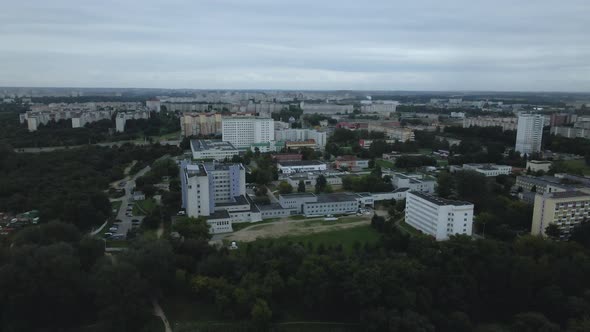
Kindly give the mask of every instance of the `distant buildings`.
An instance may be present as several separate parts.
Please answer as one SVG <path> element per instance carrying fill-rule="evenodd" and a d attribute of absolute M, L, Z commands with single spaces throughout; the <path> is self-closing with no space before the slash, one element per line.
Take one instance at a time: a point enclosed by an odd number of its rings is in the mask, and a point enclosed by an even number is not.
<path fill-rule="evenodd" d="M 412 129 L 395 126 L 388 126 L 387 124 L 377 123 L 369 123 L 368 129 L 370 132 L 374 131 L 379 132 L 383 132 L 388 139 L 404 142 L 409 141 L 414 141 L 415 137 L 414 132 Z"/>
<path fill-rule="evenodd" d="M 355 110 L 353 105 L 343 105 L 327 103 L 321 104 L 312 104 L 304 102 L 300 102 L 300 108 L 302 109 L 304 114 L 311 114 L 315 113 L 320 114 L 338 114 L 336 113 L 344 114 L 351 113 Z"/>
<path fill-rule="evenodd" d="M 389 100 L 373 101 L 370 100 L 361 102 L 361 113 L 377 113 L 381 115 L 387 116 L 391 116 L 391 114 L 396 112 L 396 109 L 399 104 L 398 101 Z"/>
<path fill-rule="evenodd" d="M 577 191 L 557 192 L 539 194 L 535 196 L 531 234 L 536 235 L 547 235 L 546 230 L 549 225 L 557 225 L 559 232 L 559 238 L 564 239 L 569 238 L 571 232 L 576 225 L 587 219 L 590 213 L 590 196 L 587 192 Z"/>
<path fill-rule="evenodd" d="M 539 114 L 520 114 L 518 120 L 517 139 L 516 137 L 515 151 L 519 152 L 524 155 L 525 154 L 529 155 L 535 152 L 540 152 L 542 139 L 544 120 L 544 116 Z"/>
<path fill-rule="evenodd" d="M 462 171 L 474 171 L 482 174 L 488 177 L 494 177 L 500 175 L 510 175 L 512 171 L 512 167 L 507 165 L 487 164 L 481 164 L 472 163 L 468 164 L 464 164 L 462 167 L 456 166 L 451 166 L 451 172 Z"/>
<path fill-rule="evenodd" d="M 125 127 L 127 120 L 140 119 L 149 119 L 150 117 L 150 112 L 148 111 L 138 111 L 134 112 L 118 112 L 115 118 L 116 130 L 116 132 L 123 132 L 125 131 Z"/>
<path fill-rule="evenodd" d="M 227 159 L 231 160 L 234 155 L 239 155 L 239 150 L 233 146 L 230 142 L 225 142 L 221 140 L 191 140 L 190 143 L 193 159 L 199 160 L 203 159 L 208 160 L 218 160 L 218 161 Z"/>
<path fill-rule="evenodd" d="M 471 235 L 472 231 L 474 205 L 468 202 L 448 200 L 417 192 L 409 192 L 406 196 L 405 222 L 415 228 L 434 237 L 438 241 L 449 239 L 450 236 L 458 234 Z"/>
<path fill-rule="evenodd" d="M 482 127 L 501 127 L 503 131 L 512 130 L 516 130 L 517 128 L 518 119 L 515 117 L 474 117 L 470 118 L 464 118 L 463 123 L 463 128 L 468 128 L 473 126 Z"/>
<path fill-rule="evenodd" d="M 210 136 L 222 134 L 222 115 L 218 113 L 183 113 L 180 118 L 181 135 L 184 137 L 197 136 Z"/>
<path fill-rule="evenodd" d="M 270 118 L 244 117 L 227 117 L 222 119 L 222 139 L 233 144 L 236 148 L 247 148 L 256 143 L 268 143 L 274 140 L 274 120 Z"/>
<path fill-rule="evenodd" d="M 285 129 L 281 130 L 275 130 L 275 139 L 279 141 L 294 142 L 300 142 L 312 140 L 315 142 L 316 148 L 322 150 L 325 148 L 327 140 L 327 133 L 324 131 L 320 131 L 312 129 Z"/>
<path fill-rule="evenodd" d="M 146 101 L 146 107 L 149 111 L 153 111 L 159 113 L 161 110 L 161 104 L 160 100 L 156 99 L 151 99 Z"/>

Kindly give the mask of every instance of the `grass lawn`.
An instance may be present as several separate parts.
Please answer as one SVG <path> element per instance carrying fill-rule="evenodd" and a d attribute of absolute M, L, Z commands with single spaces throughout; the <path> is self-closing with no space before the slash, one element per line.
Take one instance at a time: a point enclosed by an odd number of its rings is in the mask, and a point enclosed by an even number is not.
<path fill-rule="evenodd" d="M 419 153 L 421 154 L 428 155 L 432 154 L 432 149 L 419 149 Z"/>
<path fill-rule="evenodd" d="M 391 162 L 386 160 L 379 159 L 374 162 L 382 168 L 394 168 L 394 163 Z"/>
<path fill-rule="evenodd" d="M 337 220 L 329 221 L 323 219 L 325 218 L 317 218 L 304 221 L 305 222 L 298 224 L 303 227 L 316 226 L 325 225 L 344 224 L 356 222 L 363 220 L 363 218 L 359 216 L 354 216 L 352 217 L 341 217 Z"/>
<path fill-rule="evenodd" d="M 288 236 L 271 239 L 263 239 L 257 240 L 253 243 L 266 243 L 270 241 L 279 242 L 288 242 L 288 241 L 297 243 L 300 242 L 306 245 L 310 242 L 316 247 L 320 244 L 327 246 L 335 246 L 339 244 L 343 246 L 344 250 L 348 252 L 352 252 L 354 243 L 358 241 L 362 244 L 366 242 L 371 243 L 376 243 L 380 236 L 378 232 L 373 229 L 369 224 L 361 226 L 324 232 L 305 235 L 300 235 Z"/>
<path fill-rule="evenodd" d="M 252 222 L 236 223 L 232 223 L 232 227 L 234 231 L 234 232 L 251 226 L 258 225 L 268 224 L 276 221 L 280 219 L 281 218 L 269 218 L 271 219 L 267 219 L 257 222 Z"/>
<path fill-rule="evenodd" d="M 162 135 L 158 137 L 153 137 L 159 140 L 172 140 L 179 139 L 180 135 L 180 131 L 176 132 L 175 132 Z"/>
<path fill-rule="evenodd" d="M 150 198 L 145 200 L 140 201 L 136 201 L 133 206 L 133 215 L 146 215 L 152 212 L 156 207 L 156 203 L 154 199 Z"/>
<path fill-rule="evenodd" d="M 408 224 L 403 220 L 400 220 L 398 224 L 400 229 L 413 236 L 419 236 L 424 235 L 419 231 L 415 229 L 415 228 Z"/>
<path fill-rule="evenodd" d="M 553 163 L 557 166 L 559 165 L 564 167 L 567 171 L 567 173 L 579 174 L 581 173 L 585 175 L 590 175 L 590 167 L 588 167 L 583 159 L 578 159 L 578 160 L 556 161 Z"/>
<path fill-rule="evenodd" d="M 437 166 L 448 166 L 448 160 L 442 159 L 438 159 L 437 162 Z"/>

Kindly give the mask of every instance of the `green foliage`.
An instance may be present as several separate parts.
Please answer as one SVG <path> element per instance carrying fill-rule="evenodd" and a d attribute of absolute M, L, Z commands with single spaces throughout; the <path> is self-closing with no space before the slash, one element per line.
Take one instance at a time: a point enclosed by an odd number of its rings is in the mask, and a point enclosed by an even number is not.
<path fill-rule="evenodd" d="M 324 175 L 319 175 L 316 179 L 315 189 L 315 193 L 317 194 L 323 192 L 325 192 L 327 188 L 327 181 Z"/>
<path fill-rule="evenodd" d="M 278 186 L 280 195 L 281 194 L 287 194 L 292 193 L 293 189 L 293 188 L 289 183 L 285 181 L 281 181 Z"/>
<path fill-rule="evenodd" d="M 300 180 L 298 184 L 297 192 L 305 192 L 306 190 L 306 186 L 303 180 Z"/>
<path fill-rule="evenodd" d="M 73 224 L 83 230 L 102 224 L 111 214 L 111 205 L 104 190 L 108 188 L 109 182 L 120 179 L 123 168 L 133 160 L 139 160 L 138 164 L 150 163 L 164 154 L 179 152 L 175 147 L 155 145 L 142 147 L 129 145 L 113 148 L 93 146 L 77 149 L 56 151 L 49 153 L 32 154 L 16 153 L 6 150 L 2 151 L 0 162 L 0 211 L 11 211 L 17 213 L 33 209 L 40 209 L 40 219 L 44 222 L 59 220 Z"/>
<path fill-rule="evenodd" d="M 362 176 L 355 176 L 351 175 L 343 177 L 342 180 L 343 184 L 342 185 L 344 190 L 350 190 L 356 192 L 383 192 L 392 191 L 393 189 L 391 182 L 386 182 L 384 178 L 373 174 Z"/>
<path fill-rule="evenodd" d="M 447 198 L 452 195 L 453 191 L 453 186 L 454 184 L 452 175 L 448 172 L 440 172 L 438 175 L 437 180 L 437 184 L 436 191 L 439 197 Z"/>
<path fill-rule="evenodd" d="M 395 161 L 395 167 L 400 168 L 416 168 L 424 166 L 436 166 L 437 164 L 436 160 L 429 156 L 420 155 L 422 156 L 402 156 L 398 157 Z"/>
<path fill-rule="evenodd" d="M 177 219 L 173 226 L 173 230 L 177 232 L 182 236 L 186 238 L 193 239 L 210 239 L 209 226 L 206 221 L 205 217 L 193 218 L 186 217 L 182 218 L 177 218 Z"/>

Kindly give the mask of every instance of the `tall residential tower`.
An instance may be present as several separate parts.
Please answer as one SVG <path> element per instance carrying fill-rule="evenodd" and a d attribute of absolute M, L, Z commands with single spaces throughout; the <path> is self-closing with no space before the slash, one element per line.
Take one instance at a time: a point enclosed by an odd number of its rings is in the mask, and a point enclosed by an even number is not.
<path fill-rule="evenodd" d="M 544 116 L 539 114 L 520 114 L 518 119 L 517 136 L 516 140 L 515 151 L 519 152 L 523 155 L 525 154 L 529 155 L 535 152 L 540 152 L 542 139 L 544 120 Z"/>

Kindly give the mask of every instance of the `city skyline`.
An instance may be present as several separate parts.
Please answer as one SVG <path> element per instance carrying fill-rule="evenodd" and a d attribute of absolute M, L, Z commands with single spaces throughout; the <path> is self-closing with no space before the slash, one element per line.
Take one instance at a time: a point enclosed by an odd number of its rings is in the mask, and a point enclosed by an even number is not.
<path fill-rule="evenodd" d="M 353 4 L 301 1 L 288 4 L 262 0 L 244 2 L 232 1 L 198 2 L 125 2 L 77 3 L 65 0 L 51 3 L 13 3 L 5 5 L 1 14 L 3 33 L 0 37 L 0 86 L 208 89 L 460 91 L 590 91 L 589 47 L 583 46 L 590 29 L 584 22 L 590 7 L 586 1 L 572 1 L 558 8 L 550 1 L 527 1 L 516 4 L 505 1 L 483 4 L 460 1 L 445 2 L 423 1 L 402 4 L 383 1 Z"/>

